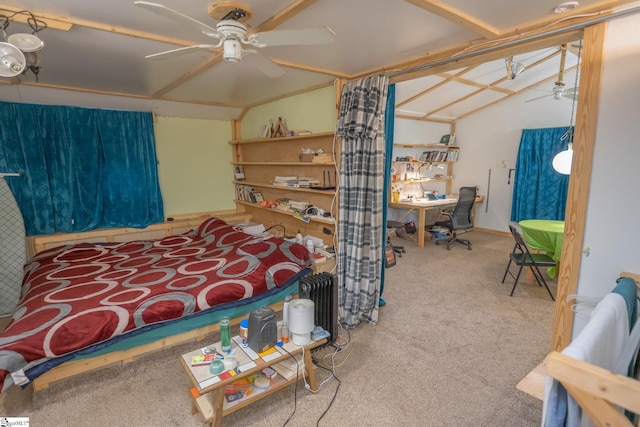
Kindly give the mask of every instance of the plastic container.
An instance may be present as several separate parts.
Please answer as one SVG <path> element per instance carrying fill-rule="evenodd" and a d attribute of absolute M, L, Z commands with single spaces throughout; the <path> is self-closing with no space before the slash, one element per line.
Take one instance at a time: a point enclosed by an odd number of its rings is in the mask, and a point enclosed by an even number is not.
<path fill-rule="evenodd" d="M 303 243 L 303 238 L 300 230 L 299 229 L 296 235 L 296 243 L 301 244 Z"/>
<path fill-rule="evenodd" d="M 219 324 L 220 335 L 221 349 L 224 352 L 228 352 L 231 348 L 230 319 L 227 317 L 221 317 Z"/>
<path fill-rule="evenodd" d="M 240 334 L 239 334 L 242 341 L 242 347 L 246 348 L 247 346 L 248 348 L 248 325 L 249 323 L 248 319 L 243 319 L 240 323 Z"/>

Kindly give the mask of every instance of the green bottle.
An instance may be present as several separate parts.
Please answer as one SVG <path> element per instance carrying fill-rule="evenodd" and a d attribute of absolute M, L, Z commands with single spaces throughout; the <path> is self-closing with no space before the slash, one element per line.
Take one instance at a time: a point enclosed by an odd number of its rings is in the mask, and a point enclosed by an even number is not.
<path fill-rule="evenodd" d="M 229 317 L 221 317 L 219 325 L 221 344 L 221 349 L 224 353 L 231 349 L 230 330 L 230 321 Z"/>

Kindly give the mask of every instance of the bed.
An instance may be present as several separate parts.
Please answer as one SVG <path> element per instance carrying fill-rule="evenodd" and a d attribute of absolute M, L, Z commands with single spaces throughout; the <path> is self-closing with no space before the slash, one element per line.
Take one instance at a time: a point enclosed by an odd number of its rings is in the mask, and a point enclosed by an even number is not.
<path fill-rule="evenodd" d="M 275 237 L 263 238 L 245 234 L 237 227 L 219 217 L 199 218 L 185 220 L 173 218 L 167 226 L 160 225 L 143 230 L 115 229 L 107 236 L 101 231 L 32 239 L 29 243 L 33 256 L 26 265 L 20 301 L 4 331 L 0 335 L 0 383 L 3 391 L 13 384 L 24 386 L 32 382 L 36 391 L 47 387 L 50 383 L 117 362 L 128 362 L 140 355 L 190 340 L 199 339 L 218 330 L 217 323 L 222 316 L 231 317 L 233 325 L 252 310 L 267 305 L 279 308 L 285 296 L 297 293 L 297 280 L 309 272 L 309 254 L 304 246 Z M 153 239 L 134 239 L 140 235 L 157 237 Z M 123 241 L 114 241 L 119 232 Z M 189 225 L 202 222 L 192 230 Z"/>

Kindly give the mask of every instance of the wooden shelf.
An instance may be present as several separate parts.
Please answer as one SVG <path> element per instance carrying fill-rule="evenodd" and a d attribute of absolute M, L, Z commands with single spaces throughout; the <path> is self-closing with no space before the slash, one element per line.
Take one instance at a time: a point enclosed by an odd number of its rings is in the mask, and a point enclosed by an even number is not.
<path fill-rule="evenodd" d="M 295 136 L 276 138 L 261 138 L 242 140 L 233 140 L 229 141 L 229 144 L 236 145 L 254 144 L 261 143 L 270 143 L 286 141 L 293 140 L 298 141 L 308 139 L 320 138 L 324 138 L 329 136 L 333 137 L 334 132 L 321 132 L 323 133 L 318 133 L 306 135 Z"/>
<path fill-rule="evenodd" d="M 275 213 L 289 216 L 294 217 L 294 213 L 292 212 L 282 210 L 275 208 L 271 208 L 260 206 L 259 204 L 237 200 L 235 200 L 236 203 L 253 208 L 259 209 Z M 335 220 L 332 218 L 326 219 L 319 217 L 312 216 L 309 217 L 311 222 L 317 222 L 331 225 L 335 225 Z"/>
<path fill-rule="evenodd" d="M 232 165 L 244 165 L 267 166 L 321 166 L 325 167 L 330 166 L 335 166 L 335 162 L 327 163 L 303 162 L 277 162 L 232 162 Z"/>
<path fill-rule="evenodd" d="M 429 178 L 409 179 L 394 181 L 392 181 L 392 184 L 397 183 L 403 182 L 404 183 L 411 183 L 432 182 L 443 182 L 452 181 L 454 177 L 444 177 L 440 178 Z"/>
<path fill-rule="evenodd" d="M 245 185 L 254 187 L 276 189 L 276 190 L 289 191 L 318 194 L 335 196 L 335 190 L 320 190 L 311 188 L 303 187 L 299 187 L 279 186 L 271 184 L 258 182 L 248 181 L 233 181 L 234 184 L 239 185 Z"/>
<path fill-rule="evenodd" d="M 282 198 L 303 201 L 325 212 L 330 212 L 337 217 L 336 189 L 322 189 L 307 187 L 294 187 L 274 185 L 273 181 L 276 176 L 286 176 L 307 177 L 317 179 L 320 185 L 335 186 L 339 179 L 339 157 L 334 154 L 340 152 L 340 138 L 336 139 L 334 132 L 322 132 L 307 135 L 272 138 L 261 138 L 229 141 L 233 154 L 231 161 L 234 168 L 242 168 L 245 179 L 232 181 L 236 188 L 237 195 L 236 206 L 239 211 L 245 211 L 250 214 L 254 222 L 263 224 L 266 228 L 276 225 L 283 226 L 285 233 L 294 234 L 299 228 L 304 234 L 321 238 L 326 245 L 333 245 L 332 238 L 325 230 L 335 233 L 336 219 L 319 216 L 311 217 L 308 223 L 294 216 L 294 213 L 260 206 L 260 204 L 247 201 L 255 199 L 244 197 L 245 192 L 259 192 L 264 200 L 276 200 Z M 300 155 L 304 149 L 320 150 L 333 156 L 326 156 L 327 163 L 301 162 Z"/>
<path fill-rule="evenodd" d="M 405 144 L 395 143 L 392 145 L 407 148 L 417 148 L 424 147 L 431 148 L 450 149 L 448 148 L 454 149 L 458 149 L 459 147 L 458 146 L 441 144 Z"/>
<path fill-rule="evenodd" d="M 419 160 L 401 161 L 397 161 L 395 160 L 391 162 L 394 163 L 410 163 L 429 164 L 452 164 L 456 162 L 457 161 L 440 161 L 428 162 L 424 162 Z"/>

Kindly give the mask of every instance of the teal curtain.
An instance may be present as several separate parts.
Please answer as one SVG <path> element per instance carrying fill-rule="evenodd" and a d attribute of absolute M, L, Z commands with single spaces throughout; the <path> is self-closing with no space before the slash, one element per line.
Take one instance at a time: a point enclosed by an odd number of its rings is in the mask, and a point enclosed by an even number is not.
<path fill-rule="evenodd" d="M 59 232 L 75 232 L 107 227 L 143 227 L 163 220 L 164 214 L 158 178 L 152 115 L 147 113 L 60 106 L 51 106 L 0 102 L 0 172 L 18 172 L 22 176 L 6 178 L 23 215 L 27 235 L 48 234 Z"/>
<path fill-rule="evenodd" d="M 386 226 L 388 210 L 386 207 L 388 205 L 390 184 L 390 174 L 392 163 L 392 159 L 394 136 L 395 112 L 395 84 L 389 84 L 387 92 L 387 98 L 385 110 L 385 152 L 383 202 L 384 207 L 383 210 L 383 241 L 386 242 L 386 237 L 387 231 Z M 383 245 L 383 250 L 381 274 L 380 297 L 379 305 L 385 305 L 386 303 L 382 296 L 384 290 L 385 270 L 384 264 L 385 262 L 385 252 L 386 245 Z"/>
<path fill-rule="evenodd" d="M 569 128 L 564 126 L 556 128 L 532 129 L 523 129 L 516 164 L 516 168 L 512 201 L 511 221 L 517 221 L 528 219 L 541 219 L 564 220 L 569 180 L 569 176 L 558 173 L 553 169 L 552 160 L 557 153 L 567 149 L 569 140 L 563 138 Z"/>

